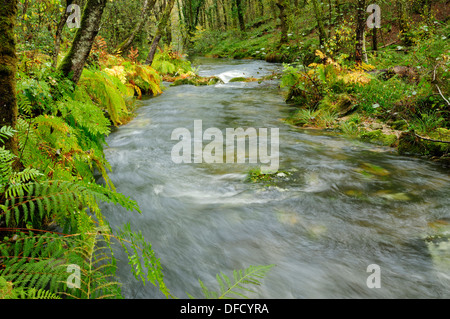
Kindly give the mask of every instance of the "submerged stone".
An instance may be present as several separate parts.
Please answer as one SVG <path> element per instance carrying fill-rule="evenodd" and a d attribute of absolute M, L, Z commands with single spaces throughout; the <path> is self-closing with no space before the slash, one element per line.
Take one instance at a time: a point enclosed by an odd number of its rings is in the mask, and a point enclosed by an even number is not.
<path fill-rule="evenodd" d="M 392 194 L 386 193 L 385 194 L 381 194 L 377 195 L 379 196 L 386 199 L 390 200 L 401 201 L 408 201 L 412 199 L 405 193 L 394 193 Z"/>
<path fill-rule="evenodd" d="M 379 176 L 386 176 L 390 174 L 391 173 L 387 170 L 379 166 L 372 164 L 368 163 L 364 163 L 360 165 L 360 169 L 364 172 L 374 175 Z"/>

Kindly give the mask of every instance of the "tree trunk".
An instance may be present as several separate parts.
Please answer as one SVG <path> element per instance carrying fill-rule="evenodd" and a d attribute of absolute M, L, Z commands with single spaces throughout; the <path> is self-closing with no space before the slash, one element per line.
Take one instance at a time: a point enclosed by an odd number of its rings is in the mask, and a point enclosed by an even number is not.
<path fill-rule="evenodd" d="M 166 27 L 168 23 L 173 8 L 175 3 L 175 0 L 168 0 L 165 10 L 158 25 L 157 32 L 153 40 L 150 51 L 145 62 L 145 64 L 152 65 L 155 54 L 160 40 L 161 40 L 163 31 Z"/>
<path fill-rule="evenodd" d="M 16 96 L 16 78 L 17 67 L 16 44 L 14 30 L 18 8 L 18 0 L 0 0 L 0 127 L 7 126 L 15 127 L 17 122 L 18 110 Z M 18 144 L 16 139 L 12 138 L 2 142 L 6 149 L 11 150 L 14 154 L 18 155 Z"/>
<path fill-rule="evenodd" d="M 357 64 L 361 64 L 362 63 L 363 55 L 363 51 L 365 24 L 365 0 L 358 0 L 357 2 L 357 6 L 356 33 L 356 39 L 355 56 L 355 60 Z"/>
<path fill-rule="evenodd" d="M 242 4 L 242 0 L 235 0 L 239 25 L 240 30 L 243 32 L 245 32 L 245 24 L 244 20 Z"/>
<path fill-rule="evenodd" d="M 319 8 L 319 6 L 317 0 L 312 0 L 314 13 L 318 24 L 319 42 L 321 46 L 323 45 L 325 40 L 326 36 L 325 28 L 324 28 L 322 16 L 321 11 Z"/>
<path fill-rule="evenodd" d="M 377 34 L 377 29 L 375 26 L 372 30 L 372 49 L 375 53 L 378 49 L 378 45 Z"/>
<path fill-rule="evenodd" d="M 225 0 L 222 0 L 222 6 L 224 26 L 225 31 L 228 30 L 228 24 L 227 13 Z"/>
<path fill-rule="evenodd" d="M 276 4 L 280 11 L 280 15 L 279 16 L 281 23 L 281 37 L 280 41 L 279 46 L 280 47 L 288 42 L 288 28 L 287 19 L 286 6 L 287 4 L 285 0 L 278 0 Z"/>
<path fill-rule="evenodd" d="M 107 0 L 87 0 L 81 21 L 81 27 L 77 30 L 71 49 L 65 57 L 58 69 L 64 76 L 69 78 L 76 84 L 80 78 L 86 61 L 89 56 L 94 40 L 98 33 L 103 12 L 107 2 Z"/>
<path fill-rule="evenodd" d="M 115 51 L 116 53 L 121 52 L 123 53 L 125 51 L 130 47 L 136 36 L 143 28 L 146 22 L 149 15 L 148 12 L 155 6 L 156 0 L 145 0 L 141 15 L 135 27 L 127 39 L 124 40 L 118 47 Z"/>
<path fill-rule="evenodd" d="M 157 34 L 154 38 L 152 42 L 150 50 L 146 60 L 144 64 L 146 64 L 151 66 L 153 62 L 159 42 L 162 37 L 162 35 L 161 34 Z"/>
<path fill-rule="evenodd" d="M 56 69 L 58 57 L 60 50 L 62 35 L 63 30 L 69 16 L 70 16 L 70 12 L 66 12 L 69 5 L 76 3 L 76 1 L 72 0 L 67 0 L 66 3 L 66 8 L 57 27 L 57 30 L 55 36 L 54 46 L 54 50 L 52 56 L 52 67 Z"/>

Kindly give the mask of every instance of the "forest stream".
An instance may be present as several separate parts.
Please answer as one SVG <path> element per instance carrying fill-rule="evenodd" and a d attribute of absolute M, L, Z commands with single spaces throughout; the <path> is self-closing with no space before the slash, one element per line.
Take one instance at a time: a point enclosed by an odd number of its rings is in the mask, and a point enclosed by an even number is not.
<path fill-rule="evenodd" d="M 249 298 L 449 298 L 450 269 L 448 251 L 426 238 L 450 230 L 450 177 L 448 169 L 429 161 L 397 155 L 394 150 L 341 137 L 334 133 L 296 128 L 283 122 L 294 107 L 285 103 L 277 80 L 259 82 L 236 82 L 197 87 L 188 85 L 169 87 L 159 96 L 143 101 L 134 120 L 116 129 L 107 139 L 106 156 L 112 167 L 110 176 L 118 191 L 136 200 L 143 214 L 127 212 L 120 206 L 102 205 L 102 211 L 113 228 L 129 223 L 133 230 L 140 231 L 151 244 L 164 269 L 165 281 L 172 294 L 180 298 L 187 298 L 186 293 L 201 297 L 200 279 L 213 291 L 216 285 L 216 274 L 222 272 L 231 277 L 233 270 L 246 268 L 252 265 L 275 265 Z M 193 131 L 195 120 L 203 120 L 203 129 L 210 128 L 279 128 L 280 173 L 269 183 L 247 181 L 247 175 L 255 164 L 175 164 L 170 155 L 176 142 L 170 138 L 176 127 Z M 193 61 L 201 76 L 218 76 L 226 81 L 233 77 L 260 77 L 282 70 L 282 65 L 250 60 L 222 60 L 201 58 Z M 127 258 L 118 251 L 118 274 L 125 298 L 165 298 L 156 287 L 132 280 Z M 368 265 L 379 265 L 382 288 L 368 288 Z"/>

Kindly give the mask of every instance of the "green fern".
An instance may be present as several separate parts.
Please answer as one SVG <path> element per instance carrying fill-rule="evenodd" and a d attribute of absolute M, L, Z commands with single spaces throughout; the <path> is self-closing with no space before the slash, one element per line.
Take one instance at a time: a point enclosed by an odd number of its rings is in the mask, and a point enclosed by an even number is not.
<path fill-rule="evenodd" d="M 129 114 L 124 97 L 127 91 L 127 87 L 119 81 L 118 81 L 113 77 L 104 72 L 98 71 L 93 71 L 85 69 L 79 82 L 79 86 L 85 89 L 92 98 L 98 105 L 102 109 L 107 112 L 112 122 L 116 125 L 122 124 L 123 118 Z"/>
<path fill-rule="evenodd" d="M 33 108 L 31 101 L 26 95 L 22 94 L 17 94 L 17 102 L 18 108 L 21 114 L 24 114 L 31 117 Z"/>
<path fill-rule="evenodd" d="M 3 212 L 0 212 L 0 221 L 3 217 L 8 227 L 15 217 L 15 223 L 25 223 L 29 221 L 33 222 L 38 216 L 40 220 L 50 217 L 58 221 L 63 221 L 67 216 L 67 214 L 79 207 L 88 207 L 96 211 L 98 202 L 106 202 L 120 205 L 129 210 L 135 210 L 141 212 L 137 203 L 121 194 L 108 189 L 100 185 L 80 182 L 74 182 L 58 180 L 54 181 L 49 181 L 33 182 L 28 183 L 23 187 L 14 189 L 16 196 L 6 197 L 5 203 L 2 206 Z"/>
<path fill-rule="evenodd" d="M 158 288 L 167 297 L 173 297 L 170 292 L 164 281 L 164 276 L 162 271 L 162 267 L 152 248 L 151 244 L 146 242 L 141 232 L 135 232 L 131 231 L 130 224 L 125 224 L 116 237 L 121 243 L 123 248 L 128 256 L 130 265 L 133 266 L 131 270 L 136 279 L 141 280 L 144 285 L 148 281 Z"/>
<path fill-rule="evenodd" d="M 41 289 L 38 290 L 34 288 L 32 288 L 24 291 L 26 291 L 26 299 L 60 299 L 62 298 L 57 295 L 49 291 Z"/>
<path fill-rule="evenodd" d="M 9 282 L 4 278 L 0 276 L 0 299 L 62 299 L 57 295 L 47 290 L 41 289 L 37 289 L 33 288 L 27 289 L 14 287 L 13 282 Z"/>
<path fill-rule="evenodd" d="M 16 131 L 10 126 L 3 126 L 1 127 L 0 128 L 0 143 L 4 143 L 5 140 L 10 138 L 13 137 Z"/>
<path fill-rule="evenodd" d="M 267 273 L 274 265 L 266 265 L 262 266 L 251 266 L 243 270 L 233 270 L 233 280 L 228 277 L 223 273 L 217 274 L 216 278 L 219 286 L 219 292 L 209 290 L 200 279 L 199 282 L 205 299 L 229 299 L 238 297 L 245 298 L 249 298 L 243 293 L 247 292 L 254 293 L 255 291 L 247 287 L 250 285 L 261 285 L 260 280 L 265 277 Z M 194 297 L 188 294 L 189 298 L 194 298 Z"/>

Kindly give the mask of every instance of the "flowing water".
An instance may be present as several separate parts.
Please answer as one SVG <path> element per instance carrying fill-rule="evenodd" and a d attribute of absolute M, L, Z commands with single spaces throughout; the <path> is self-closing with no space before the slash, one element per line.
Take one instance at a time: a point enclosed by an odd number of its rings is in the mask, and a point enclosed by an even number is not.
<path fill-rule="evenodd" d="M 391 150 L 319 131 L 297 129 L 282 122 L 293 108 L 285 104 L 276 81 L 246 83 L 239 82 L 198 87 L 190 86 L 169 87 L 162 95 L 145 101 L 132 122 L 119 128 L 108 137 L 107 157 L 112 167 L 111 177 L 120 192 L 135 199 L 141 207 L 142 214 L 128 212 L 120 207 L 107 205 L 102 209 L 112 226 L 117 227 L 129 222 L 134 230 L 140 230 L 153 247 L 164 268 L 165 282 L 173 294 L 180 298 L 187 297 L 186 292 L 201 297 L 199 278 L 211 289 L 217 287 L 215 275 L 221 271 L 230 277 L 234 269 L 242 269 L 252 265 L 276 264 L 250 297 L 255 298 L 448 298 L 450 278 L 448 246 L 437 246 L 431 250 L 424 238 L 448 227 L 450 219 L 450 177 L 448 169 L 423 160 L 399 156 Z M 280 128 L 280 169 L 283 173 L 271 184 L 246 182 L 247 173 L 255 164 L 175 164 L 171 158 L 172 147 L 178 142 L 170 139 L 175 128 L 186 128 L 193 132 L 194 120 L 203 120 L 203 129 L 214 127 L 224 131 L 228 128 Z M 201 59 L 195 61 L 201 75 L 217 75 L 226 80 L 236 76 L 259 77 L 281 69 L 280 65 L 255 61 L 215 60 Z M 132 278 L 127 261 L 119 261 L 119 279 L 123 284 L 122 290 L 127 298 L 164 298 L 151 283 L 144 286 Z M 366 282 L 371 273 L 366 271 L 370 264 L 379 265 L 381 272 L 381 288 L 370 289 Z"/>

